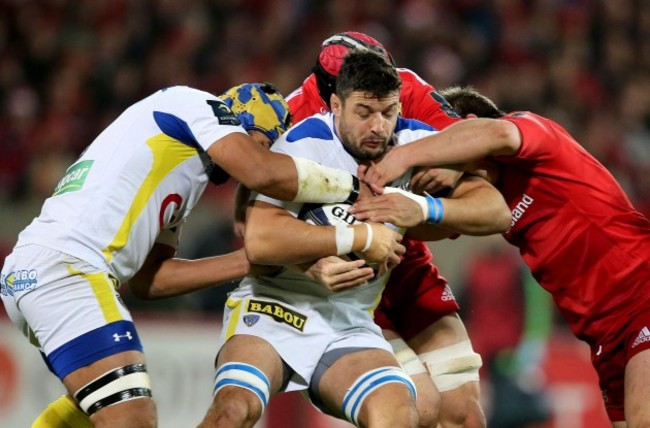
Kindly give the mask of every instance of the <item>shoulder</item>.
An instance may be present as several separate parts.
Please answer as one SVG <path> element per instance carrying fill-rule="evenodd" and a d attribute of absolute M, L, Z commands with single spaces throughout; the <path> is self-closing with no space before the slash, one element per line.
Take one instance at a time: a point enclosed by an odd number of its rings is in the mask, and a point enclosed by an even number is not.
<path fill-rule="evenodd" d="M 331 140 L 334 138 L 334 134 L 329 124 L 324 119 L 328 116 L 318 115 L 313 115 L 295 125 L 287 131 L 285 139 L 289 144 L 306 138 L 312 138 L 324 140 Z"/>
<path fill-rule="evenodd" d="M 416 140 L 433 134 L 438 132 L 434 128 L 427 124 L 418 120 L 412 119 L 408 119 L 400 117 L 397 122 L 394 133 L 396 137 L 398 145 L 409 143 Z"/>
<path fill-rule="evenodd" d="M 513 123 L 524 133 L 524 130 L 531 131 L 535 130 L 538 132 L 547 131 L 547 132 L 559 127 L 559 125 L 550 119 L 528 111 L 514 111 L 516 112 L 511 112 L 499 119 L 499 120 L 506 121 Z"/>
<path fill-rule="evenodd" d="M 404 84 L 410 87 L 421 87 L 427 89 L 434 89 L 432 85 L 427 82 L 415 72 L 409 69 L 405 68 L 398 68 L 398 73 Z"/>
<path fill-rule="evenodd" d="M 395 132 L 398 133 L 406 130 L 415 131 L 435 131 L 435 128 L 425 123 L 418 120 L 409 118 L 399 117 L 395 128 Z"/>
<path fill-rule="evenodd" d="M 296 89 L 288 96 L 286 98 L 291 113 L 294 119 L 294 124 L 314 114 L 327 111 L 326 105 L 321 98 L 319 94 L 314 74 L 312 74 L 306 79 L 300 87 Z"/>
<path fill-rule="evenodd" d="M 189 101 L 190 100 L 199 99 L 203 101 L 207 99 L 218 99 L 215 95 L 210 93 L 193 87 L 177 85 L 163 88 L 157 92 L 158 96 L 163 99 L 169 99 L 174 100 L 177 102 Z"/>

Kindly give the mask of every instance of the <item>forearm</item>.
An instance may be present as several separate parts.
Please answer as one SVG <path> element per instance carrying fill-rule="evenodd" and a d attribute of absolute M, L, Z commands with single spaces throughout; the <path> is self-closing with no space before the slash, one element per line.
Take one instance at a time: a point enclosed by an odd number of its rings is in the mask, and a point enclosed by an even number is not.
<path fill-rule="evenodd" d="M 358 181 L 348 172 L 337 169 L 325 167 L 307 159 L 295 158 L 282 154 L 270 152 L 256 143 L 247 135 L 236 133 L 224 137 L 208 149 L 208 153 L 213 160 L 230 175 L 246 187 L 275 199 L 300 202 L 340 202 L 348 200 L 352 203 L 356 196 L 355 186 L 358 190 Z"/>
<path fill-rule="evenodd" d="M 508 121 L 489 119 L 470 119 L 453 124 L 441 132 L 404 146 L 399 147 L 401 157 L 406 165 L 411 167 L 420 166 L 440 166 L 452 164 L 465 164 L 479 160 L 491 155 L 510 155 L 515 153 L 520 144 L 520 137 L 518 129 L 515 125 Z"/>
<path fill-rule="evenodd" d="M 510 225 L 511 215 L 503 197 L 498 191 L 488 188 L 477 188 L 467 192 L 463 198 L 441 198 L 444 214 L 438 226 L 461 234 L 479 236 L 505 232 Z"/>
<path fill-rule="evenodd" d="M 166 259 L 159 263 L 156 268 L 141 272 L 132 279 L 129 283 L 135 294 L 142 299 L 153 300 L 176 296 L 200 290 L 239 279 L 248 274 L 250 270 L 250 265 L 243 249 L 228 254 L 194 260 L 175 258 Z"/>
<path fill-rule="evenodd" d="M 254 222 L 249 219 L 246 229 L 245 247 L 248 257 L 252 263 L 276 265 L 294 265 L 308 262 L 330 256 L 339 255 L 339 249 L 337 245 L 336 231 L 334 226 L 313 226 L 299 220 L 280 226 Z M 367 236 L 367 230 L 363 225 L 349 226 L 354 229 L 354 234 L 351 251 L 360 251 L 365 247 Z"/>

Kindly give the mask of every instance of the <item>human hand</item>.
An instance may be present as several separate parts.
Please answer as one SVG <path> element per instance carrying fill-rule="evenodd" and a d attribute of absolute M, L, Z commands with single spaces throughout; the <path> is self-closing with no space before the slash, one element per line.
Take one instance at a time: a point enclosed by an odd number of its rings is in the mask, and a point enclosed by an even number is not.
<path fill-rule="evenodd" d="M 457 182 L 463 174 L 463 170 L 459 167 L 442 168 L 422 167 L 416 167 L 410 181 L 410 187 L 413 192 L 419 194 L 427 193 L 429 194 L 433 194 L 447 187 L 454 187 Z"/>
<path fill-rule="evenodd" d="M 378 162 L 374 162 L 368 167 L 364 167 L 363 173 L 363 177 L 359 176 L 360 180 L 382 187 L 387 184 L 400 177 L 410 168 L 408 161 L 402 154 L 402 147 L 394 147 L 386 153 Z"/>
<path fill-rule="evenodd" d="M 367 222 L 366 224 L 372 228 L 372 239 L 368 249 L 359 253 L 370 266 L 376 266 L 382 273 L 382 267 L 391 268 L 399 264 L 401 257 L 405 251 L 405 247 L 400 243 L 402 239 L 402 235 L 396 232 L 383 224 Z"/>
<path fill-rule="evenodd" d="M 391 192 L 386 191 L 387 188 L 383 189 L 371 184 L 371 187 L 377 196 L 370 198 L 360 199 L 347 210 L 354 215 L 358 220 L 382 223 L 390 223 L 396 226 L 408 228 L 416 226 L 423 223 L 427 219 L 428 211 L 426 202 L 423 197 L 411 194 L 407 196 L 406 191 L 395 189 Z M 417 198 L 421 198 L 423 200 L 418 202 Z"/>
<path fill-rule="evenodd" d="M 328 289 L 334 292 L 340 292 L 363 284 L 375 277 L 373 269 L 365 265 L 365 260 L 346 261 L 336 256 L 330 256 L 318 260 L 314 263 L 304 272 L 306 276 L 320 283 Z"/>

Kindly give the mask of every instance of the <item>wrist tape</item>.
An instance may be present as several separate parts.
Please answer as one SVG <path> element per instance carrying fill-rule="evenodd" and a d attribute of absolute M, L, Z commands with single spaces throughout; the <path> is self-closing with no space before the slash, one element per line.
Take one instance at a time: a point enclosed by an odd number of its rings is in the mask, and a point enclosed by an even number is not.
<path fill-rule="evenodd" d="M 431 196 L 427 194 L 425 198 L 427 202 L 428 206 L 428 215 L 425 223 L 430 223 L 439 224 L 443 217 L 444 212 L 442 203 L 440 199 Z"/>
<path fill-rule="evenodd" d="M 407 191 L 399 188 L 392 187 L 386 186 L 384 189 L 384 194 L 393 193 L 398 193 L 418 203 L 422 210 L 423 215 L 422 222 L 427 222 L 429 215 L 429 205 L 425 197 Z"/>
<path fill-rule="evenodd" d="M 335 238 L 337 255 L 345 255 L 351 252 L 353 247 L 354 241 L 354 236 L 355 232 L 353 227 L 350 227 L 346 224 L 337 224 L 335 227 Z"/>
<path fill-rule="evenodd" d="M 311 202 L 332 203 L 344 201 L 352 203 L 358 198 L 359 192 L 359 183 L 358 179 L 348 172 L 338 169 L 323 166 L 315 162 L 308 159 L 296 157 L 292 157 L 297 171 L 298 185 L 297 193 L 293 200 L 295 202 Z"/>

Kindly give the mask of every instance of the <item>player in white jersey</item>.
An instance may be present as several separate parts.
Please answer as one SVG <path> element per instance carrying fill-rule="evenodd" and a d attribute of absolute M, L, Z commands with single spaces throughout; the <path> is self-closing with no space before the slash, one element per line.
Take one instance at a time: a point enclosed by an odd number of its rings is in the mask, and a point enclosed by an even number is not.
<path fill-rule="evenodd" d="M 1 277 L 1 298 L 11 319 L 41 351 L 49 368 L 63 382 L 69 395 L 56 403 L 35 421 L 34 427 L 63 427 L 84 422 L 99 427 L 155 427 L 156 413 L 142 347 L 130 314 L 118 295 L 119 285 L 128 281 L 136 294 L 148 298 L 172 296 L 243 276 L 250 270 L 244 252 L 190 262 L 174 258 L 181 227 L 210 180 L 221 184 L 231 175 L 246 186 L 279 198 L 317 201 L 342 199 L 355 193 L 353 176 L 343 171 L 323 168 L 310 161 L 272 153 L 266 149 L 290 124 L 290 115 L 282 96 L 269 84 L 244 84 L 226 93 L 223 99 L 199 90 L 180 86 L 163 89 L 131 106 L 95 139 L 68 171 L 43 206 L 40 215 L 20 234 L 13 252 L 6 258 Z M 374 239 L 368 253 L 380 260 L 392 257 L 391 249 Z M 304 182 L 304 174 L 317 174 L 320 188 Z M 90 419 L 77 411 L 77 405 Z"/>
<path fill-rule="evenodd" d="M 229 297 L 224 314 L 224 326 L 219 341 L 213 402 L 200 427 L 250 427 L 260 418 L 269 399 L 278 392 L 307 389 L 313 403 L 323 411 L 361 426 L 386 427 L 413 427 L 418 425 L 414 383 L 397 361 L 390 346 L 372 320 L 372 311 L 378 302 L 389 271 L 380 268 L 377 277 L 359 287 L 335 293 L 288 267 L 275 275 L 248 276 Z M 360 162 L 369 161 L 382 155 L 390 144 L 403 144 L 436 132 L 426 124 L 398 117 L 400 80 L 394 67 L 372 52 L 353 52 L 346 58 L 339 75 L 336 94 L 332 96 L 332 113 L 312 116 L 294 126 L 272 147 L 273 151 L 307 158 L 328 166 L 356 173 Z M 375 230 L 377 224 L 341 224 L 334 226 L 316 226 L 302 220 L 306 212 L 318 216 L 319 209 L 309 205 L 282 201 L 258 195 L 247 213 L 245 236 L 246 251 L 252 262 L 267 264 L 301 263 L 333 255 L 343 256 L 362 250 L 368 243 L 351 232 L 357 228 Z M 505 213 L 503 224 L 492 233 L 505 229 L 509 222 L 509 211 L 500 197 L 497 204 L 484 204 L 495 210 L 477 215 L 488 217 L 496 213 Z M 421 222 L 438 219 L 425 202 Z M 485 181 L 481 186 L 491 198 L 499 193 Z M 408 182 L 408 174 L 393 184 L 403 190 Z"/>

